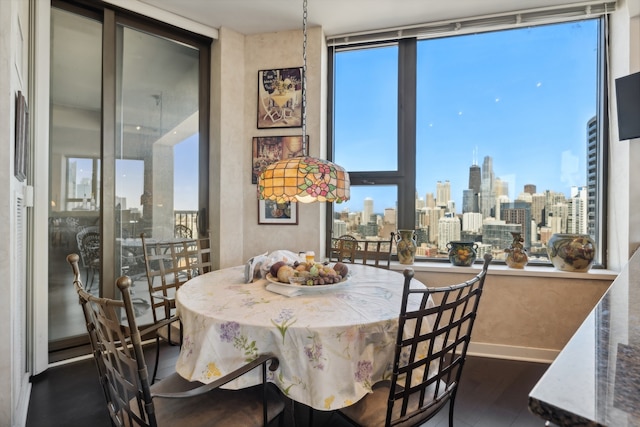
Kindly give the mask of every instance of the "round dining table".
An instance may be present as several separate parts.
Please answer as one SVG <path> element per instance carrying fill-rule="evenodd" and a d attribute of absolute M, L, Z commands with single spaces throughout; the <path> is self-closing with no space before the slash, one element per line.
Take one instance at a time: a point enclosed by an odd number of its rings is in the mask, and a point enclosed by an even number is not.
<path fill-rule="evenodd" d="M 263 353 L 272 353 L 279 358 L 279 368 L 268 375 L 268 381 L 273 382 L 288 398 L 318 410 L 333 410 L 353 404 L 370 392 L 373 384 L 391 376 L 404 279 L 400 272 L 349 263 L 350 273 L 347 281 L 338 285 L 302 287 L 279 286 L 264 278 L 245 284 L 244 265 L 213 271 L 189 280 L 177 291 L 176 304 L 183 328 L 183 342 L 176 366 L 177 373 L 188 380 L 208 383 L 233 370 Z M 256 370 L 229 384 L 229 388 L 243 388 L 259 383 L 261 372 Z M 411 287 L 424 287 L 422 283 L 414 279 Z"/>

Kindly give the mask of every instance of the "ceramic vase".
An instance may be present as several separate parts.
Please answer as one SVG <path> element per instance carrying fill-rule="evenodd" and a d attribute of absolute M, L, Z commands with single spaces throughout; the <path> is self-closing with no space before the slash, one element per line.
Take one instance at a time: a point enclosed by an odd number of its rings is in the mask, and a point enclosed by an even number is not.
<path fill-rule="evenodd" d="M 588 234 L 557 233 L 552 235 L 547 244 L 547 253 L 550 260 L 556 269 L 563 271 L 574 272 L 585 272 L 590 269 L 594 261 L 596 248 L 594 240 Z"/>
<path fill-rule="evenodd" d="M 513 268 L 522 269 L 528 262 L 528 256 L 525 249 L 523 245 L 524 240 L 520 232 L 511 232 L 513 239 L 512 243 L 510 247 L 505 249 L 505 251 L 507 254 L 505 261 L 508 267 Z"/>
<path fill-rule="evenodd" d="M 473 264 L 477 256 L 477 244 L 472 241 L 451 241 L 446 244 L 448 251 L 450 263 L 456 266 L 469 266 Z"/>
<path fill-rule="evenodd" d="M 415 230 L 398 230 L 398 234 L 395 236 L 396 240 L 397 251 L 398 259 L 400 264 L 413 264 L 415 260 L 415 254 L 417 246 L 415 232 Z"/>

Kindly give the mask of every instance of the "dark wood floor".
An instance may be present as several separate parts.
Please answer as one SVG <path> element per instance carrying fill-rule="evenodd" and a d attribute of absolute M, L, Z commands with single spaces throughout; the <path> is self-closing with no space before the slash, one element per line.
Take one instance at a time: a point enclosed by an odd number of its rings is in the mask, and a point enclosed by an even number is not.
<path fill-rule="evenodd" d="M 544 421 L 529 413 L 527 407 L 528 394 L 549 365 L 543 364 L 475 357 L 469 356 L 466 364 L 455 406 L 455 427 L 543 427 Z M 32 380 L 33 384 L 26 427 L 111 427 L 110 422 L 92 358 L 70 363 L 52 367 Z M 178 352 L 178 347 L 162 346 L 158 377 L 162 378 L 173 370 Z M 312 415 L 314 427 L 343 427 L 347 425 L 337 414 L 314 411 Z M 298 427 L 310 425 L 308 409 L 297 406 L 286 417 L 286 427 L 293 426 L 294 412 Z M 447 410 L 425 425 L 431 427 L 447 427 Z M 153 346 L 144 349 L 151 370 L 155 354 Z"/>

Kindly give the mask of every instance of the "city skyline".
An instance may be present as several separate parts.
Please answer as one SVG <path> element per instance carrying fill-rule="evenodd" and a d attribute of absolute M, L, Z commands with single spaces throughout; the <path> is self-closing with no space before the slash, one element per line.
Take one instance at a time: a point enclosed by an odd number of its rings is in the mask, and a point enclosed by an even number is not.
<path fill-rule="evenodd" d="M 388 200 L 388 191 L 392 186 L 378 186 L 374 187 L 364 186 L 351 186 L 351 199 L 347 202 L 333 205 L 336 213 L 340 212 L 347 209 L 351 212 L 364 212 L 364 201 L 371 198 L 374 202 L 373 213 L 383 215 L 385 209 L 393 208 L 397 208 L 397 200 L 391 204 L 384 202 L 384 204 L 375 204 L 375 200 Z M 565 191 L 548 188 L 541 190 L 539 186 L 534 182 L 523 183 L 520 189 L 512 188 L 512 183 L 503 179 L 500 177 L 496 177 L 497 180 L 507 184 L 509 201 L 513 201 L 517 200 L 519 195 L 524 192 L 528 186 L 534 186 L 536 189 L 536 194 L 543 194 L 548 191 L 563 194 L 567 199 L 571 197 L 571 192 L 573 188 L 585 187 L 587 184 L 585 175 L 585 181 L 580 184 L 573 185 Z M 427 195 L 433 195 L 436 205 L 438 205 L 437 190 L 438 183 L 451 183 L 451 180 L 441 180 L 434 183 L 433 187 L 435 191 L 428 191 L 424 193 L 420 193 L 416 190 L 417 198 L 427 203 Z M 463 193 L 459 197 L 446 200 L 444 206 L 450 201 L 454 201 L 455 214 L 463 214 Z M 469 170 L 472 167 L 478 165 L 470 165 Z M 380 193 L 384 196 L 379 197 Z M 468 189 L 464 188 L 463 192 Z M 513 193 L 516 197 L 512 197 Z"/>
<path fill-rule="evenodd" d="M 587 131 L 589 121 L 596 115 L 597 96 L 598 24 L 597 19 L 575 22 L 418 41 L 418 64 L 416 131 L 416 191 L 422 196 L 429 192 L 436 193 L 436 182 L 449 180 L 457 209 L 461 209 L 463 191 L 467 188 L 469 166 L 481 163 L 485 156 L 493 157 L 495 177 L 509 183 L 510 199 L 515 199 L 525 184 L 536 184 L 539 189 L 549 189 L 569 196 L 571 187 L 586 185 Z M 397 47 L 384 47 L 339 53 L 336 58 L 335 161 L 349 171 L 392 171 L 397 169 L 397 71 Z M 374 197 L 379 212 L 395 205 L 397 194 L 372 188 L 352 186 L 352 200 L 343 205 L 334 205 L 337 212 L 346 206 L 353 210 L 361 210 L 363 197 Z"/>

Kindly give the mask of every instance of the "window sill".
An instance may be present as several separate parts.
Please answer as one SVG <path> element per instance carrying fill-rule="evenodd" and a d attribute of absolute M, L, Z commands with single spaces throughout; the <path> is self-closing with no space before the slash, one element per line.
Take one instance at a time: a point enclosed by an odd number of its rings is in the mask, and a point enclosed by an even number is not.
<path fill-rule="evenodd" d="M 564 272 L 548 266 L 527 266 L 523 269 L 514 269 L 510 268 L 504 264 L 492 264 L 489 268 L 489 274 L 494 275 L 528 277 L 546 277 L 591 280 L 609 280 L 613 281 L 617 276 L 618 272 L 611 270 L 593 268 L 586 272 Z M 469 267 L 464 267 L 454 266 L 445 262 L 419 262 L 409 265 L 400 264 L 398 261 L 391 261 L 390 270 L 401 272 L 406 268 L 411 268 L 416 272 L 458 273 L 466 273 L 470 271 L 478 272 L 482 268 L 482 264 L 477 263 Z"/>

